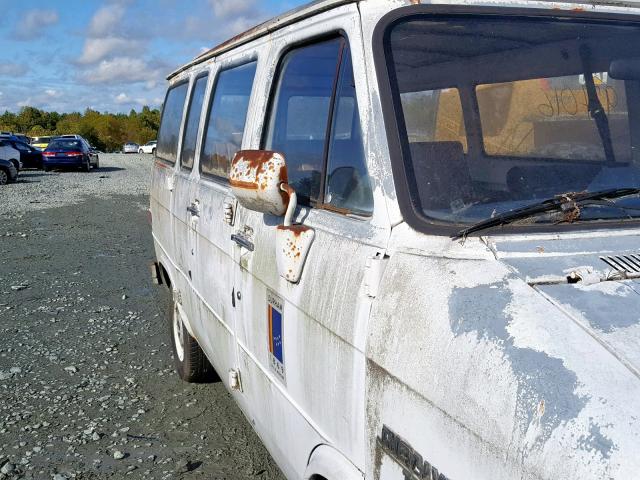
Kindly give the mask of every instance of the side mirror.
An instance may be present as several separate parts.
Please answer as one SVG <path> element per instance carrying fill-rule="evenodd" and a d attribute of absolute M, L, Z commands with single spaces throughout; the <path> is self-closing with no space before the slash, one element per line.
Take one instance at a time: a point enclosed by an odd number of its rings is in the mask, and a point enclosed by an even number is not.
<path fill-rule="evenodd" d="M 292 219 L 297 206 L 297 198 L 295 190 L 288 184 L 287 169 L 284 156 L 277 152 L 262 150 L 243 150 L 236 153 L 232 161 L 229 176 L 232 193 L 243 207 L 260 212 L 284 217 L 283 225 L 279 225 L 276 230 L 276 261 L 279 275 L 291 283 L 297 283 L 301 276 L 305 261 L 315 235 L 312 228 L 302 225 L 292 225 Z"/>
<path fill-rule="evenodd" d="M 280 216 L 285 213 L 290 200 L 289 195 L 281 186 L 287 184 L 288 180 L 285 160 L 283 155 L 277 152 L 262 150 L 240 150 L 234 157 L 230 166 L 229 179 L 232 192 L 242 206 L 248 209 L 264 213 Z"/>

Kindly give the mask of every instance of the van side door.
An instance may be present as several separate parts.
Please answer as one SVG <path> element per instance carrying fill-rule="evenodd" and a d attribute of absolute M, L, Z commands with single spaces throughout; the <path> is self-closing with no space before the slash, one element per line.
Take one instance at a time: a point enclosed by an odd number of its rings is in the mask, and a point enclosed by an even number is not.
<path fill-rule="evenodd" d="M 236 152 L 241 149 L 257 62 L 255 53 L 239 59 L 235 56 L 217 59 L 211 73 L 211 87 L 203 117 L 196 173 L 198 177 L 197 186 L 191 201 L 198 201 L 197 241 L 194 266 L 192 270 L 193 282 L 197 291 L 199 343 L 216 369 L 223 382 L 228 383 L 227 370 L 236 366 L 237 360 L 235 334 L 236 313 L 233 307 L 236 301 L 233 281 L 235 270 L 234 250 L 230 239 L 235 230 L 236 201 L 230 193 L 227 178 L 230 162 Z"/>
<path fill-rule="evenodd" d="M 315 236 L 298 283 L 291 283 L 277 270 L 276 231 L 283 218 L 239 208 L 236 232 L 244 238 L 237 245 L 241 260 L 236 284 L 238 320 L 237 333 L 240 373 L 252 420 L 266 445 L 289 478 L 302 478 L 313 448 L 321 444 L 330 444 L 361 471 L 364 465 L 365 431 L 364 347 L 372 293 L 365 285 L 370 262 L 383 259 L 389 231 L 384 201 L 375 201 L 362 119 L 367 119 L 367 94 L 357 6 L 348 4 L 273 34 L 273 80 L 265 85 L 269 102 L 255 104 L 254 126 L 259 130 L 252 147 L 282 153 L 287 163 L 288 182 L 297 192 L 299 205 L 295 213 L 295 222 L 313 229 Z"/>
<path fill-rule="evenodd" d="M 174 246 L 172 205 L 173 201 L 175 166 L 179 149 L 183 115 L 189 82 L 182 79 L 170 86 L 165 97 L 158 136 L 158 143 L 152 176 L 150 202 L 153 225 L 153 234 L 157 257 L 167 269 L 172 270 L 170 276 L 174 277 L 175 248 Z"/>
<path fill-rule="evenodd" d="M 199 224 L 202 219 L 202 207 L 198 194 L 198 175 L 195 169 L 200 128 L 202 120 L 202 114 L 209 83 L 209 73 L 206 69 L 192 75 L 191 87 L 188 96 L 179 154 L 179 160 L 175 177 L 173 204 L 174 222 L 175 261 L 180 273 L 177 277 L 175 286 L 182 293 L 178 297 L 178 303 L 183 307 L 182 317 L 187 319 L 187 325 L 191 335 L 201 341 L 203 335 L 199 327 L 200 317 L 200 309 L 196 286 L 195 277 L 201 261 L 198 254 L 198 237 Z"/>

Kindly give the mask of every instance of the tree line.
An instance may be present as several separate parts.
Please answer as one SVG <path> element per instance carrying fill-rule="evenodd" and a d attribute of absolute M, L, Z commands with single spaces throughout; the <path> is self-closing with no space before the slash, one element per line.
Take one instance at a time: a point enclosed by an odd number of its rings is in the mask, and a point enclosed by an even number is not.
<path fill-rule="evenodd" d="M 52 135 L 75 134 L 82 135 L 93 146 L 99 150 L 106 151 L 120 150 L 123 144 L 130 141 L 140 144 L 156 139 L 160 121 L 160 110 L 144 106 L 140 112 L 133 110 L 126 114 L 102 113 L 94 110 L 88 109 L 83 113 L 76 112 L 70 113 L 49 112 L 32 107 L 24 107 L 17 113 L 6 111 L 0 117 L 0 130 L 25 134 L 31 137 Z"/>

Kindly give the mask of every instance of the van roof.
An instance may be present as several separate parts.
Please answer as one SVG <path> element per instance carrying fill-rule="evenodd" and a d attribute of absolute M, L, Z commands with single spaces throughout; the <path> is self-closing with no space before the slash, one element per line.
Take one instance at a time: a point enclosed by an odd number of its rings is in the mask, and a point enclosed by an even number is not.
<path fill-rule="evenodd" d="M 223 53 L 236 47 L 305 18 L 341 5 L 352 3 L 356 3 L 361 0 L 316 0 L 277 16 L 225 41 L 209 50 L 199 55 L 190 62 L 177 69 L 167 76 L 167 81 L 184 71 L 193 66 Z"/>
<path fill-rule="evenodd" d="M 197 56 L 190 62 L 182 66 L 168 75 L 166 80 L 170 80 L 175 76 L 193 66 L 219 55 L 236 47 L 303 19 L 322 12 L 342 5 L 360 2 L 364 0 L 316 0 L 279 15 L 229 39 Z M 596 5 L 629 6 L 635 7 L 640 5 L 640 0 L 564 0 L 564 3 L 574 4 L 572 3 Z M 419 3 L 424 0 L 406 0 L 407 4 L 412 3 Z M 514 6 L 523 0 L 511 0 Z M 557 0 L 542 0 L 553 4 L 557 3 Z M 454 0 L 452 4 L 461 2 Z M 440 0 L 435 3 L 442 3 Z"/>

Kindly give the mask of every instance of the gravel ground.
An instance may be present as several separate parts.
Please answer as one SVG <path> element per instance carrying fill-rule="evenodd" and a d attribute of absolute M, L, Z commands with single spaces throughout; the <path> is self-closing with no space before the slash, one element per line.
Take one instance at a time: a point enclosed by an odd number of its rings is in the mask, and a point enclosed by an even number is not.
<path fill-rule="evenodd" d="M 182 383 L 173 370 L 165 317 L 169 298 L 162 287 L 151 287 L 147 265 L 154 258 L 147 215 L 150 156 L 101 155 L 101 168 L 90 173 L 25 171 L 17 183 L 0 188 L 0 466 L 0 479 L 82 479 L 123 478 L 283 479 L 282 475 L 221 383 L 196 385 Z"/>
<path fill-rule="evenodd" d="M 79 203 L 89 194 L 93 198 L 109 198 L 115 195 L 148 195 L 152 163 L 150 155 L 132 155 L 100 154 L 100 168 L 89 173 L 78 171 L 63 171 L 45 172 L 41 170 L 25 170 L 19 173 L 17 182 L 3 186 L 0 190 L 0 215 L 25 212 Z"/>

